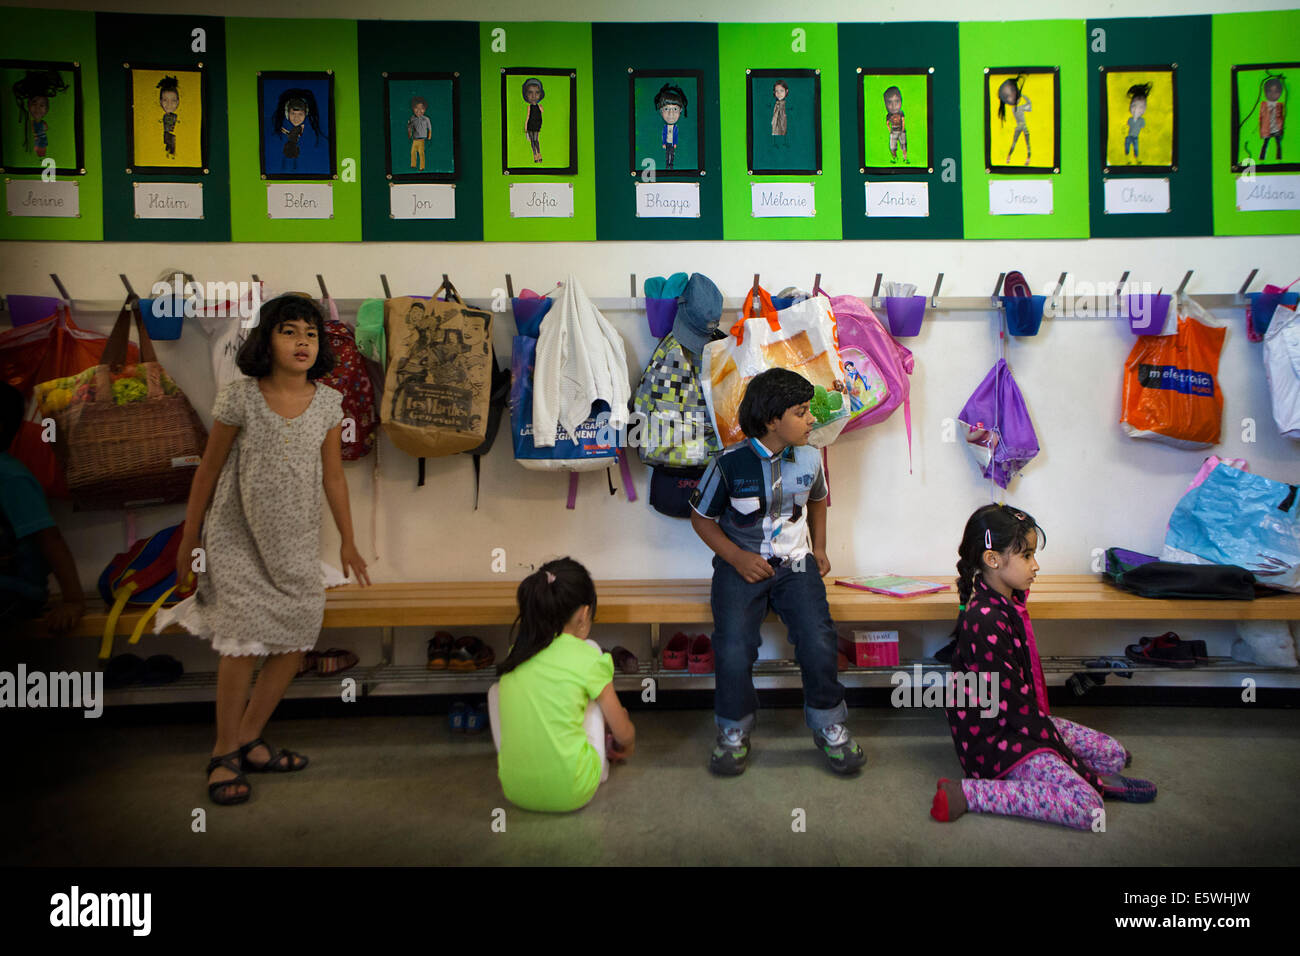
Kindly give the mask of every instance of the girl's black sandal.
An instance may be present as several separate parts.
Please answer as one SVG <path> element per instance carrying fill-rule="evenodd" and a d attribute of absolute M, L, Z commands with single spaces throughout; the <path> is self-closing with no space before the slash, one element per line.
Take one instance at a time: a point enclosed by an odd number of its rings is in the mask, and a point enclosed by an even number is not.
<path fill-rule="evenodd" d="M 234 805 L 247 801 L 251 795 L 251 788 L 236 759 L 242 755 L 239 750 L 224 755 L 211 757 L 206 769 L 209 775 L 219 767 L 223 767 L 238 775 L 234 778 L 210 783 L 208 785 L 210 799 L 219 805 Z M 237 790 L 239 785 L 245 788 L 241 794 Z"/>
<path fill-rule="evenodd" d="M 279 773 L 296 772 L 305 769 L 308 764 L 308 757 L 282 748 L 278 752 L 260 737 L 240 747 L 238 753 L 243 771 L 258 773 L 272 772 Z M 255 765 L 248 759 L 248 754 L 260 746 L 265 746 L 271 755 L 265 763 Z M 302 761 L 301 765 L 297 764 L 298 759 Z"/>

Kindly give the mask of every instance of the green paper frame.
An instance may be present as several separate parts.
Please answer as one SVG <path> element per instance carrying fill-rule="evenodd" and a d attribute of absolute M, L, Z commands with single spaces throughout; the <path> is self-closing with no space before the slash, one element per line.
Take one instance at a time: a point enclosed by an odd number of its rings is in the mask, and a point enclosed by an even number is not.
<path fill-rule="evenodd" d="M 875 73 L 903 72 L 923 62 L 935 71 L 930 75 L 931 115 L 939 114 L 943 118 L 932 122 L 930 167 L 913 167 L 910 176 L 879 177 L 859 172 L 862 149 L 846 131 L 841 140 L 841 162 L 844 174 L 840 205 L 843 238 L 884 240 L 955 239 L 963 238 L 963 200 L 961 168 L 965 148 L 959 123 L 952 121 L 961 109 L 958 24 L 951 22 L 840 23 L 838 30 L 839 63 L 863 65 L 861 69 Z M 929 196 L 929 215 L 925 217 L 866 216 L 865 186 L 867 182 L 925 182 Z M 839 69 L 840 130 L 857 132 L 864 121 L 858 103 L 862 77 L 851 69 Z"/>
<path fill-rule="evenodd" d="M 596 238 L 602 241 L 671 242 L 722 240 L 722 147 L 718 68 L 718 25 L 711 23 L 593 23 L 591 37 L 594 152 Z M 698 178 L 662 177 L 662 184 L 698 183 L 700 214 L 698 218 L 638 217 L 636 201 L 641 181 L 641 169 L 631 175 L 629 138 L 635 118 L 631 114 L 629 71 L 643 77 L 655 74 L 678 76 L 697 72 L 698 99 L 691 101 L 686 125 L 699 116 L 703 146 L 700 155 L 703 165 Z"/>
<path fill-rule="evenodd" d="M 123 64 L 128 114 L 125 138 L 128 162 L 127 175 L 148 174 L 189 176 L 209 174 L 209 130 L 210 126 L 209 107 L 210 94 L 207 73 L 202 63 L 184 65 L 128 62 Z M 187 166 L 163 167 L 135 164 L 134 123 L 134 94 L 133 73 L 137 70 L 151 70 L 178 73 L 197 73 L 200 78 L 200 100 L 202 111 L 202 120 L 200 126 L 200 145 L 201 161 L 199 167 Z"/>
<path fill-rule="evenodd" d="M 1087 163 L 1089 190 L 1089 227 L 1092 238 L 1132 238 L 1162 236 L 1202 236 L 1214 233 L 1214 214 L 1209 197 L 1212 193 L 1210 136 L 1211 18 L 1205 14 L 1159 18 L 1160 30 L 1149 30 L 1150 20 L 1139 17 L 1088 19 L 1085 28 L 1090 38 L 1102 32 L 1106 40 L 1106 51 L 1088 50 L 1086 62 L 1088 92 L 1086 129 L 1095 136 L 1101 125 L 1102 88 L 1095 77 L 1103 70 L 1120 72 L 1133 68 L 1129 64 L 1155 64 L 1159 70 L 1175 66 L 1176 103 L 1174 141 L 1177 169 L 1142 172 L 1138 166 L 1112 166 L 1110 174 L 1103 172 L 1106 157 L 1101 146 L 1090 144 Z M 1168 180 L 1170 211 L 1132 214 L 1106 213 L 1105 182 L 1119 178 Z"/>
<path fill-rule="evenodd" d="M 85 130 L 81 67 L 79 62 L 11 59 L 0 59 L 0 69 L 28 70 L 43 69 L 72 74 L 73 116 L 75 135 L 75 165 L 70 167 L 56 167 L 54 174 L 64 176 L 81 176 L 86 174 L 85 153 Z M 3 164 L 4 147 L 10 136 L 17 138 L 11 129 L 6 137 L 5 129 L 9 129 L 9 123 L 0 123 L 0 174 L 37 175 L 44 173 L 44 168 L 39 162 L 33 166 L 7 166 Z M 7 105 L 12 99 L 12 90 L 3 90 Z"/>

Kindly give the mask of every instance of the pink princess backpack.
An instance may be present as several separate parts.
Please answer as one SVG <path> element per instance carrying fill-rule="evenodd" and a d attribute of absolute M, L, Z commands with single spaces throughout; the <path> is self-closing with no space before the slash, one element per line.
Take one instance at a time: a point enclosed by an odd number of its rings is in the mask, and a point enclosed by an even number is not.
<path fill-rule="evenodd" d="M 852 416 L 844 428 L 844 433 L 877 424 L 885 420 L 901 405 L 903 409 L 909 449 L 909 472 L 911 459 L 910 376 L 914 369 L 914 358 L 911 351 L 897 342 L 863 301 L 851 295 L 831 297 L 830 302 L 836 325 L 839 351 L 848 373 L 850 361 L 861 382 L 855 391 L 853 380 L 846 384 L 866 406 Z M 851 400 L 851 407 L 857 403 Z"/>

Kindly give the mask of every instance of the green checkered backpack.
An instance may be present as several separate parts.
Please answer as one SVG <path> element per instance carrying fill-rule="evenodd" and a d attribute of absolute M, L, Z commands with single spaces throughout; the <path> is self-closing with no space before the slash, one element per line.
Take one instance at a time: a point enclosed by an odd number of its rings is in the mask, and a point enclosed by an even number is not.
<path fill-rule="evenodd" d="M 628 444 L 635 444 L 644 463 L 651 466 L 703 467 L 722 447 L 710 421 L 700 381 L 700 362 L 687 353 L 670 332 L 659 341 L 630 403 L 634 414 L 628 428 Z"/>

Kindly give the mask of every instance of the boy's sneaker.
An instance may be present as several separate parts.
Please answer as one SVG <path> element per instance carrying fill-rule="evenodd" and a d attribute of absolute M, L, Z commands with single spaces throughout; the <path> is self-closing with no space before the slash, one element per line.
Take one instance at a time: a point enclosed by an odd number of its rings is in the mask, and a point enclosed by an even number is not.
<path fill-rule="evenodd" d="M 831 769 L 837 773 L 844 774 L 854 773 L 866 763 L 866 756 L 864 751 L 851 737 L 846 727 L 841 724 L 833 724 L 821 731 L 814 731 L 814 742 L 824 754 Z"/>
<path fill-rule="evenodd" d="M 729 728 L 718 734 L 710 761 L 710 771 L 722 775 L 739 775 L 744 771 L 749 753 L 749 735 L 735 728 Z"/>

